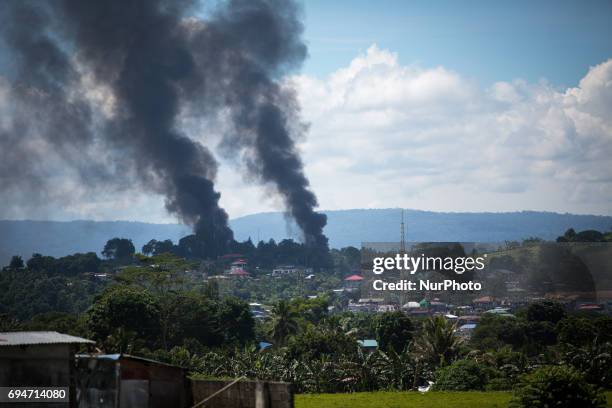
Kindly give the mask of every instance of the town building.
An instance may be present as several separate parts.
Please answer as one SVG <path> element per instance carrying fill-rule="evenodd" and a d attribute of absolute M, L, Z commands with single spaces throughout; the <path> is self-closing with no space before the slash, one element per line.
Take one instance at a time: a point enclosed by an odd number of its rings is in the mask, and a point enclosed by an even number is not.
<path fill-rule="evenodd" d="M 308 275 L 313 273 L 313 269 L 302 266 L 290 265 L 277 265 L 272 271 L 272 276 L 295 275 Z"/>
<path fill-rule="evenodd" d="M 248 262 L 244 259 L 238 259 L 234 261 L 233 261 L 230 266 L 230 271 L 243 269 L 241 270 L 246 270 L 248 266 Z"/>
<path fill-rule="evenodd" d="M 344 281 L 344 287 L 347 291 L 351 292 L 356 290 L 360 288 L 362 281 L 364 280 L 363 276 L 357 274 L 353 274 L 343 279 L 345 280 Z"/>

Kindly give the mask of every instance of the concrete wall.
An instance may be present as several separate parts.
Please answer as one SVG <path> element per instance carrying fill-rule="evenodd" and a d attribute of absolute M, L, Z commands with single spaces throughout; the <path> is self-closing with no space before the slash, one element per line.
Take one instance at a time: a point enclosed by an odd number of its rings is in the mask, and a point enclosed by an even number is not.
<path fill-rule="evenodd" d="M 226 408 L 294 408 L 292 384 L 279 382 L 240 381 L 212 399 L 204 405 L 205 407 Z M 192 380 L 191 385 L 194 405 L 230 383 L 230 381 L 200 380 Z"/>

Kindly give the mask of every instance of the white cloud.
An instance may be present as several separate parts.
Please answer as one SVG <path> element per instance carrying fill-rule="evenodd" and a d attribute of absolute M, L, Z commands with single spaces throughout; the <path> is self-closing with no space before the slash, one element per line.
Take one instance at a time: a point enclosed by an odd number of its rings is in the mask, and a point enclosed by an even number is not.
<path fill-rule="evenodd" d="M 323 209 L 382 207 L 405 207 L 444 211 L 486 211 L 545 210 L 564 212 L 612 214 L 612 59 L 590 69 L 575 88 L 559 89 L 546 82 L 532 83 L 519 79 L 483 87 L 446 67 L 425 68 L 415 65 L 401 65 L 395 53 L 372 46 L 348 65 L 325 78 L 298 76 L 287 79 L 287 83 L 296 87 L 305 120 L 311 124 L 307 137 L 300 142 L 308 177 Z M 50 196 L 48 213 L 51 218 L 135 219 L 170 222 L 175 218 L 164 211 L 163 197 L 145 193 L 135 186 L 127 191 L 85 191 L 78 183 L 58 180 L 57 194 L 69 194 L 74 198 L 59 210 Z M 266 210 L 282 210 L 282 200 L 264 188 L 244 180 L 239 169 L 240 158 L 220 161 L 216 188 L 222 193 L 221 203 L 233 217 Z M 193 123 L 187 117 L 184 124 L 196 134 L 205 134 L 209 146 L 213 149 L 219 138 L 211 129 L 211 123 Z M 45 218 L 47 209 L 14 208 L 3 214 L 8 217 Z M 105 104 L 105 114 L 114 111 L 105 89 L 91 88 L 90 97 Z M 0 112 L 3 108 L 3 83 L 0 77 Z"/>
<path fill-rule="evenodd" d="M 545 82 L 530 84 L 518 79 L 511 82 L 498 82 L 485 90 L 445 67 L 426 68 L 400 65 L 397 55 L 373 45 L 363 54 L 325 79 L 297 75 L 289 81 L 297 88 L 305 119 L 311 123 L 309 137 L 303 144 L 307 171 L 324 209 L 364 207 L 398 206 L 447 211 L 495 211 L 528 209 L 610 214 L 612 198 L 612 100 L 612 59 L 592 68 L 575 88 L 560 90 Z"/>

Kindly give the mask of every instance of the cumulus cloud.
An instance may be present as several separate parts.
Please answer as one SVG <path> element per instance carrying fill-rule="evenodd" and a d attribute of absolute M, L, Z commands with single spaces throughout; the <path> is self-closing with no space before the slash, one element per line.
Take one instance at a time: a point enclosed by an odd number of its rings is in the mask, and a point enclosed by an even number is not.
<path fill-rule="evenodd" d="M 292 78 L 290 83 L 297 87 L 305 118 L 311 123 L 309 138 L 303 145 L 308 172 L 325 208 L 380 207 L 400 206 L 447 211 L 498 211 L 527 209 L 609 214 L 612 200 L 612 125 L 609 113 L 612 109 L 612 59 L 591 68 L 576 88 L 559 89 L 545 82 L 529 83 L 522 80 L 498 82 L 485 89 L 445 67 L 426 68 L 400 65 L 396 54 L 373 45 L 349 64 L 324 79 L 302 76 Z"/>
<path fill-rule="evenodd" d="M 425 68 L 417 65 L 402 65 L 395 53 L 373 46 L 325 79 L 304 75 L 287 78 L 287 86 L 295 87 L 309 131 L 299 144 L 313 189 L 318 194 L 321 209 L 384 207 L 404 207 L 443 211 L 489 211 L 544 210 L 564 212 L 611 214 L 612 184 L 612 59 L 589 69 L 575 88 L 561 89 L 547 82 L 531 83 L 520 79 L 483 86 L 446 67 Z M 142 192 L 136 187 L 128 191 L 89 191 L 79 184 L 77 177 L 62 174 L 59 158 L 46 154 L 46 160 L 52 160 L 57 171 L 57 194 L 75 197 L 58 209 L 51 196 L 45 209 L 20 206 L 4 209 L 2 215 L 7 218 L 52 218 L 134 219 L 169 222 L 175 220 L 164 210 L 163 197 Z M 234 217 L 265 210 L 283 210 L 282 202 L 277 196 L 245 179 L 235 168 L 241 157 L 229 158 L 221 163 L 217 179 L 221 196 L 220 204 Z M 207 140 L 217 141 L 210 131 L 220 124 L 196 123 L 186 117 L 184 124 L 191 134 L 207 133 Z M 87 97 L 105 105 L 105 112 L 113 112 L 113 102 L 102 88 L 86 87 L 89 91 Z M 0 111 L 7 109 L 6 84 L 0 76 Z"/>

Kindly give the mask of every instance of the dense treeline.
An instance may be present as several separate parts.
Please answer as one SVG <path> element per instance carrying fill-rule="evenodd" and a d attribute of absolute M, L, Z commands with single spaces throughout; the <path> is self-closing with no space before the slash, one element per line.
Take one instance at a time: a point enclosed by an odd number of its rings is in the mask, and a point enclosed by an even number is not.
<path fill-rule="evenodd" d="M 217 289 L 210 285 L 195 285 L 187 279 L 184 272 L 194 267 L 186 261 L 171 255 L 162 255 L 151 258 L 142 258 L 138 264 L 122 267 L 113 280 L 103 283 L 94 279 L 51 275 L 40 265 L 47 265 L 53 269 L 58 261 L 48 257 L 33 256 L 37 270 L 16 263 L 4 269 L 0 275 L 0 285 L 3 289 L 0 295 L 0 331 L 21 329 L 44 330 L 56 330 L 95 339 L 103 349 L 115 352 L 144 352 L 158 349 L 167 350 L 188 340 L 203 347 L 231 347 L 255 341 L 254 322 L 247 303 L 235 298 L 219 298 Z M 86 271 L 88 265 L 85 261 L 82 265 Z"/>
<path fill-rule="evenodd" d="M 159 258 L 172 254 L 172 242 L 166 247 L 162 246 L 154 250 L 144 249 L 151 257 L 136 254 L 134 246 L 128 239 L 115 238 L 108 241 L 102 251 L 106 258 L 101 260 L 96 253 L 75 254 L 59 258 L 35 254 L 25 262 L 20 256 L 14 256 L 9 264 L 0 270 L 0 312 L 22 321 L 31 319 L 40 314 L 55 312 L 70 313 L 83 313 L 91 306 L 94 296 L 102 291 L 118 276 L 117 272 L 129 267 L 144 267 Z M 270 301 L 298 296 L 323 290 L 330 290 L 338 285 L 343 274 L 359 267 L 360 251 L 352 247 L 330 251 L 331 267 L 325 274 L 318 274 L 316 279 L 298 282 L 297 277 L 280 280 L 266 276 L 274 266 L 281 264 L 305 265 L 297 261 L 303 256 L 304 246 L 287 239 L 277 244 L 273 241 L 261 243 L 255 248 L 249 240 L 235 249 L 248 259 L 251 272 L 262 279 L 240 281 L 222 289 L 223 296 L 235 296 L 245 300 Z M 230 259 L 206 263 L 208 272 L 212 274 L 222 273 L 229 266 Z M 200 270 L 200 260 L 191 258 L 183 261 L 184 270 Z M 175 261 L 183 259 L 175 256 Z"/>
<path fill-rule="evenodd" d="M 85 277 L 81 275 L 86 272 L 95 273 L 99 271 L 102 262 L 95 253 L 86 253 L 57 258 L 35 254 L 26 263 L 18 256 L 13 257 L 10 264 L 0 271 L 0 312 L 21 320 L 26 320 L 41 314 L 57 312 L 66 313 L 81 313 L 91 305 L 92 297 L 105 286 L 105 282 L 95 279 L 90 275 Z"/>
<path fill-rule="evenodd" d="M 576 232 L 572 227 L 565 232 L 563 236 L 558 237 L 556 241 L 559 242 L 612 242 L 612 232 L 602 232 L 594 230 L 587 230 Z"/>
<path fill-rule="evenodd" d="M 277 265 L 289 264 L 310 267 L 317 269 L 324 268 L 329 268 L 333 266 L 333 261 L 328 249 L 310 246 L 290 239 L 285 239 L 277 243 L 272 239 L 266 242 L 261 241 L 255 246 L 250 238 L 243 242 L 231 241 L 227 250 L 227 254 L 238 254 L 249 259 L 250 263 L 265 269 L 273 268 Z M 195 235 L 188 235 L 179 240 L 178 244 L 174 244 L 171 240 L 151 240 L 141 248 L 142 254 L 152 256 L 168 253 L 188 259 L 216 259 L 220 257 L 213 256 L 200 239 Z M 108 259 L 126 261 L 135 254 L 136 250 L 130 240 L 122 238 L 113 238 L 107 242 L 102 253 Z"/>
<path fill-rule="evenodd" d="M 87 309 L 91 304 L 93 297 L 106 283 L 90 279 L 77 279 L 64 276 L 56 276 L 24 270 L 17 272 L 0 272 L 0 314 L 4 313 L 20 320 L 27 320 L 39 314 L 54 312 L 79 313 Z"/>
<path fill-rule="evenodd" d="M 248 258 L 250 262 L 263 268 L 272 268 L 277 265 L 286 264 L 301 265 L 314 268 L 327 268 L 331 266 L 332 262 L 327 249 L 315 248 L 302 243 L 298 243 L 291 239 L 285 239 L 277 243 L 272 239 L 266 242 L 261 241 L 255 246 L 250 238 L 244 242 L 232 241 L 229 246 L 228 253 L 240 254 Z M 170 253 L 190 259 L 206 259 L 209 254 L 195 235 L 190 235 L 181 239 L 176 245 L 170 240 L 159 241 L 153 239 L 142 247 L 142 253 L 146 255 L 158 255 L 164 253 Z"/>

